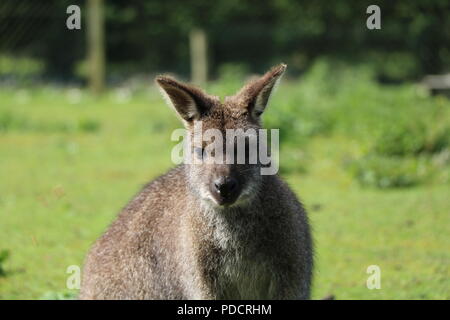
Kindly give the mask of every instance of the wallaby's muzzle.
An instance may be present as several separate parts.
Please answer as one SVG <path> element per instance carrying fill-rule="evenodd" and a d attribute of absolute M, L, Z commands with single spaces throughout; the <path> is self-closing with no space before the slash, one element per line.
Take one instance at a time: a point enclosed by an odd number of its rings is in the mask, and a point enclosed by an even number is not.
<path fill-rule="evenodd" d="M 211 184 L 210 191 L 215 201 L 220 205 L 230 205 L 234 203 L 240 195 L 241 189 L 239 183 L 237 179 L 231 176 L 221 176 L 213 181 Z"/>

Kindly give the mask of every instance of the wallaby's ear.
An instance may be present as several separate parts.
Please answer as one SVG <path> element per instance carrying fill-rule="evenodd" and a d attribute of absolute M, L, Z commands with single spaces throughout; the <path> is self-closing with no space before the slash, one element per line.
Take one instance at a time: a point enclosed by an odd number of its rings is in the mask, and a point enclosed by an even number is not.
<path fill-rule="evenodd" d="M 181 118 L 189 124 L 193 121 L 198 119 L 211 107 L 212 101 L 211 97 L 210 97 L 200 89 L 180 82 L 170 77 L 160 76 L 155 79 L 161 90 L 160 90 L 169 106 L 171 106 L 178 113 Z"/>
<path fill-rule="evenodd" d="M 281 64 L 274 67 L 260 78 L 249 83 L 240 90 L 237 95 L 244 105 L 255 118 L 258 118 L 264 111 L 269 101 L 272 92 L 274 88 L 284 73 L 286 68 L 286 64 Z"/>

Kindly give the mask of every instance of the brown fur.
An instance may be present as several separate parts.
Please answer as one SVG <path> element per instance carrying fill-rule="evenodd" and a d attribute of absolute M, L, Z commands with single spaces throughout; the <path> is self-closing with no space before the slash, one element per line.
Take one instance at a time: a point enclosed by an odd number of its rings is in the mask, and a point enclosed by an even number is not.
<path fill-rule="evenodd" d="M 187 164 L 178 166 L 149 184 L 125 207 L 116 220 L 92 248 L 85 262 L 80 299 L 309 299 L 312 271 L 312 248 L 309 226 L 305 210 L 287 185 L 276 175 L 260 175 L 258 169 L 261 165 L 221 165 L 204 163 L 199 165 Z M 273 69 L 257 81 L 251 82 L 236 95 L 225 99 L 224 103 L 200 90 L 166 77 L 157 77 L 157 82 L 167 95 L 170 103 L 181 117 L 187 128 L 191 130 L 195 121 L 202 120 L 205 129 L 214 128 L 221 130 L 228 128 L 259 128 L 259 113 L 264 109 L 274 85 L 284 71 L 285 65 Z M 234 175 L 242 190 L 235 204 L 221 206 L 215 205 L 204 197 L 208 195 L 211 179 L 223 175 Z"/>

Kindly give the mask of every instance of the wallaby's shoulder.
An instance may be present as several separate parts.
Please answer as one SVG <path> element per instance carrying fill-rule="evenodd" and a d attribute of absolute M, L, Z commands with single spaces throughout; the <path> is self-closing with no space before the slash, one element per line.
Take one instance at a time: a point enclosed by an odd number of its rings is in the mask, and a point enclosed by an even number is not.
<path fill-rule="evenodd" d="M 260 197 L 260 201 L 270 204 L 271 207 L 279 207 L 285 210 L 288 208 L 294 211 L 299 211 L 303 212 L 304 210 L 303 206 L 297 196 L 287 182 L 278 175 L 268 175 L 264 177 L 265 181 L 263 183 L 264 187 L 262 193 Z"/>
<path fill-rule="evenodd" d="M 182 193 L 186 191 L 186 176 L 184 165 L 180 165 L 171 169 L 166 173 L 152 180 L 143 187 L 134 198 L 123 210 L 126 212 L 137 212 L 142 211 L 143 206 L 144 206 L 168 203 L 160 200 L 170 200 L 174 197 L 178 197 Z"/>
<path fill-rule="evenodd" d="M 99 242 L 109 241 L 113 238 L 119 240 L 126 237 L 126 233 L 134 233 L 140 224 L 150 224 L 160 215 L 167 211 L 165 207 L 173 204 L 175 197 L 183 196 L 186 189 L 185 172 L 183 165 L 181 165 L 171 169 L 166 173 L 154 179 L 145 185 L 119 213 L 117 219 L 113 222 L 105 233 L 100 239 Z"/>

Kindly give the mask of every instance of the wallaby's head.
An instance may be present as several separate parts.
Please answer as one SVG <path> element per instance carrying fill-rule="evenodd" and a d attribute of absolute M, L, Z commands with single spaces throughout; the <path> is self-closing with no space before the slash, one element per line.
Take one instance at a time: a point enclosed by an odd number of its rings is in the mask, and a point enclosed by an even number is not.
<path fill-rule="evenodd" d="M 245 205 L 257 194 L 262 182 L 260 169 L 263 165 L 259 158 L 255 161 L 250 161 L 249 157 L 259 153 L 254 151 L 260 147 L 259 130 L 261 126 L 260 118 L 266 107 L 273 89 L 285 70 L 287 65 L 282 64 L 273 68 L 260 78 L 250 82 L 234 95 L 226 97 L 222 103 L 218 97 L 209 95 L 200 89 L 180 82 L 170 77 L 163 76 L 157 77 L 156 81 L 168 103 L 180 117 L 188 132 L 189 148 L 187 148 L 191 161 L 186 166 L 187 174 L 191 188 L 201 200 L 215 207 L 225 207 L 235 205 Z"/>

